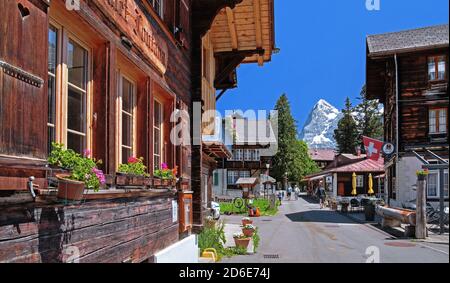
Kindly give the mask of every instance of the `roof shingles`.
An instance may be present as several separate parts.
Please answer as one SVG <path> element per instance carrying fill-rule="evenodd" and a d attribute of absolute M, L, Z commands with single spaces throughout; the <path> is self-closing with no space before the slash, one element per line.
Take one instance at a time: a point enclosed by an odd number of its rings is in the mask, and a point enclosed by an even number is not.
<path fill-rule="evenodd" d="M 397 52 L 404 52 L 431 48 L 444 47 L 449 45 L 449 24 L 441 25 L 403 31 L 376 35 L 367 36 L 367 41 L 369 56 L 391 55 Z"/>

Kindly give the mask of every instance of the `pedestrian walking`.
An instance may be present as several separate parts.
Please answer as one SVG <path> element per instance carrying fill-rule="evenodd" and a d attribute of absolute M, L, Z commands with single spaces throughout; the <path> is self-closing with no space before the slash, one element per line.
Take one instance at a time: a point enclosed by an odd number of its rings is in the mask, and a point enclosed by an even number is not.
<path fill-rule="evenodd" d="M 291 200 L 292 192 L 292 186 L 289 186 L 287 190 L 287 196 L 288 200 Z"/>
<path fill-rule="evenodd" d="M 298 200 L 300 194 L 300 190 L 298 186 L 296 185 L 294 190 L 295 194 L 295 200 Z"/>
<path fill-rule="evenodd" d="M 326 198 L 326 194 L 325 189 L 323 185 L 323 181 L 320 181 L 319 184 L 319 188 L 318 186 L 317 191 L 316 193 L 320 203 L 320 209 L 323 209 L 324 207 L 325 200 Z"/>

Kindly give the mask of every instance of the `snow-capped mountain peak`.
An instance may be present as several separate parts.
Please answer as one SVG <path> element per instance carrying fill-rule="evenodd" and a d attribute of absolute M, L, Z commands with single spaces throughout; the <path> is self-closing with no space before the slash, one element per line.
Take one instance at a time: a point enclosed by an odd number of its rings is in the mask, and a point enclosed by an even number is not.
<path fill-rule="evenodd" d="M 338 123 L 342 116 L 342 113 L 336 108 L 324 99 L 320 99 L 313 108 L 303 129 L 300 134 L 300 138 L 306 142 L 310 148 L 327 148 L 332 149 L 336 147 L 336 143 L 334 139 L 334 131 L 337 127 Z"/>

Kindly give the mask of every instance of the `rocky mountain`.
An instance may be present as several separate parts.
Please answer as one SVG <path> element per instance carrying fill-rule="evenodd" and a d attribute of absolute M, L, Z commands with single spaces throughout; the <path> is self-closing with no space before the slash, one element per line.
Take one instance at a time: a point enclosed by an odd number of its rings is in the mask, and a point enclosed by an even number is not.
<path fill-rule="evenodd" d="M 310 148 L 323 148 L 332 149 L 336 148 L 336 142 L 333 137 L 334 135 L 334 130 L 337 128 L 339 120 L 342 118 L 343 114 L 336 108 L 325 100 L 321 99 L 317 103 L 313 108 L 302 130 L 300 135 L 300 139 L 304 140 Z"/>

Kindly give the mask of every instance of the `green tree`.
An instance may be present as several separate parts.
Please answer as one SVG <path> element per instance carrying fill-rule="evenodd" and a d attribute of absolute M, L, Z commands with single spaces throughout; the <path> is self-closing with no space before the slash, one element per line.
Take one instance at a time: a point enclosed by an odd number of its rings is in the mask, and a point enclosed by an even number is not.
<path fill-rule="evenodd" d="M 360 102 L 355 108 L 356 116 L 356 120 L 358 128 L 359 136 L 359 140 L 362 145 L 362 136 L 365 136 L 377 139 L 383 139 L 383 132 L 382 115 L 379 110 L 379 104 L 378 100 L 371 100 L 367 99 L 366 94 L 366 86 L 363 86 L 359 98 Z M 364 151 L 364 146 L 362 146 L 362 150 Z"/>
<path fill-rule="evenodd" d="M 317 165 L 311 158 L 309 154 L 308 146 L 305 141 L 297 140 L 294 143 L 292 155 L 294 159 L 293 160 L 290 170 L 291 174 L 290 176 L 290 180 L 295 181 L 300 181 L 306 176 L 320 171 L 320 169 Z"/>
<path fill-rule="evenodd" d="M 289 180 L 294 181 L 299 181 L 306 175 L 316 171 L 315 163 L 311 159 L 308 153 L 308 148 L 305 142 L 297 140 L 297 129 L 296 122 L 292 116 L 289 102 L 285 93 L 277 101 L 275 108 L 278 112 L 278 149 L 277 153 L 273 158 L 273 164 L 272 175 L 279 181 L 284 181 L 286 172 Z"/>
<path fill-rule="evenodd" d="M 334 137 L 337 143 L 339 153 L 349 153 L 356 154 L 356 149 L 359 144 L 359 134 L 357 124 L 353 116 L 353 108 L 350 100 L 347 96 L 345 107 L 342 111 L 344 115 L 342 119 L 339 121 L 338 126 L 334 133 Z"/>

